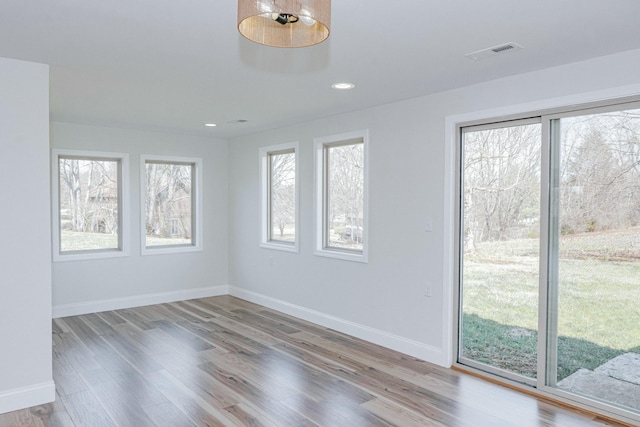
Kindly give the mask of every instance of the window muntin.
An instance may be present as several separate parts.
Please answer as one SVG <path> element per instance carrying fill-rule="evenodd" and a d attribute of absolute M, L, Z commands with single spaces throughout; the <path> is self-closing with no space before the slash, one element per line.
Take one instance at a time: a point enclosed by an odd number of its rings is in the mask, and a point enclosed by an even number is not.
<path fill-rule="evenodd" d="M 261 246 L 274 249 L 298 252 L 298 200 L 297 169 L 298 165 L 297 158 L 298 143 L 296 142 L 260 148 L 260 168 L 262 196 L 261 231 Z"/>
<path fill-rule="evenodd" d="M 325 256 L 363 262 L 367 262 L 367 161 L 367 131 L 360 131 L 351 133 L 316 139 L 315 143 L 316 153 L 316 255 Z"/>
<path fill-rule="evenodd" d="M 200 187 L 200 160 L 175 157 L 153 156 L 142 156 L 141 163 L 142 199 L 142 237 L 143 241 L 142 248 L 143 254 L 189 251 L 201 248 L 199 224 L 201 215 L 199 211 Z"/>
<path fill-rule="evenodd" d="M 127 170 L 126 166 L 128 158 L 126 154 L 89 152 L 69 150 L 54 150 L 52 156 L 54 177 L 53 182 L 53 199 L 54 203 L 53 216 L 55 229 L 53 239 L 54 248 L 53 253 L 54 261 L 87 259 L 127 255 L 126 240 L 123 236 L 126 229 L 126 196 Z"/>

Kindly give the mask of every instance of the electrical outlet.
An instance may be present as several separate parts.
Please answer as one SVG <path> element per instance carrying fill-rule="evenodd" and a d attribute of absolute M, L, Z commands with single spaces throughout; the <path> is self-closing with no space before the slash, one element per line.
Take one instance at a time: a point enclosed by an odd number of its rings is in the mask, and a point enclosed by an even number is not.
<path fill-rule="evenodd" d="M 425 231 L 428 232 L 432 232 L 433 230 L 433 222 L 432 218 L 428 217 L 427 217 L 425 221 Z"/>
<path fill-rule="evenodd" d="M 432 297 L 432 286 L 430 282 L 427 282 L 424 293 L 425 297 Z"/>
<path fill-rule="evenodd" d="M 273 257 L 271 256 L 269 256 L 269 267 L 273 267 L 274 263 Z"/>

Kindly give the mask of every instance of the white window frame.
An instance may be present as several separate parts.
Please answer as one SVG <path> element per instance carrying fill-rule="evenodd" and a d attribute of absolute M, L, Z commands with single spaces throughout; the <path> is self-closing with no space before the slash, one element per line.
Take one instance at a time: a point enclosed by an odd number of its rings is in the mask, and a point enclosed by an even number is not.
<path fill-rule="evenodd" d="M 153 255 L 203 251 L 203 162 L 201 158 L 143 154 L 140 157 L 140 211 L 141 215 L 140 230 L 140 238 L 141 256 Z M 194 169 L 192 177 L 192 244 L 182 244 L 158 246 L 146 246 L 146 212 L 145 208 L 146 182 L 146 162 L 159 162 L 181 164 L 192 164 Z"/>
<path fill-rule="evenodd" d="M 74 261 L 121 257 L 129 256 L 129 243 L 130 239 L 129 218 L 129 155 L 125 153 L 103 152 L 79 150 L 53 149 L 51 157 L 51 169 L 52 219 L 53 223 L 52 230 L 52 256 L 53 262 Z M 77 158 L 83 160 L 95 160 L 114 161 L 119 163 L 118 180 L 118 214 L 119 218 L 118 227 L 118 236 L 119 248 L 113 249 L 102 249 L 79 251 L 61 251 L 60 202 L 60 172 L 59 159 L 69 157 Z"/>
<path fill-rule="evenodd" d="M 322 137 L 314 138 L 314 178 L 315 246 L 314 255 L 356 262 L 368 263 L 368 251 L 370 236 L 368 228 L 369 220 L 369 169 L 368 165 L 369 129 L 355 131 Z M 363 146 L 364 181 L 363 214 L 363 247 L 361 251 L 328 247 L 325 242 L 328 231 L 327 208 L 327 175 L 326 148 L 334 145 L 338 145 L 361 139 Z"/>
<path fill-rule="evenodd" d="M 545 355 L 539 359 L 539 371 L 546 375 L 538 375 L 535 388 L 525 386 L 506 377 L 483 372 L 471 367 L 466 369 L 497 382 L 514 386 L 519 389 L 536 395 L 571 404 L 581 409 L 611 417 L 626 422 L 640 422 L 639 414 L 609 404 L 558 389 L 546 384 L 547 379 L 543 359 L 550 363 L 546 345 L 548 327 L 547 322 L 556 320 L 548 317 L 549 291 L 551 285 L 548 281 L 549 268 L 548 251 L 552 250 L 548 234 L 550 213 L 550 162 L 547 158 L 550 154 L 551 120 L 563 116 L 579 116 L 588 111 L 625 109 L 627 105 L 640 102 L 640 84 L 597 92 L 592 92 L 489 110 L 478 111 L 445 117 L 445 130 L 447 145 L 445 152 L 445 213 L 444 230 L 446 238 L 444 248 L 445 257 L 443 267 L 445 282 L 442 340 L 443 356 L 440 365 L 445 366 L 462 366 L 457 363 L 458 352 L 459 304 L 459 269 L 460 235 L 459 230 L 460 208 L 457 190 L 460 176 L 459 153 L 460 129 L 465 126 L 496 123 L 509 120 L 542 117 L 543 151 L 542 190 L 544 195 L 541 200 L 541 240 L 544 250 L 541 254 L 541 282 L 545 285 L 541 288 L 539 308 L 539 333 L 538 354 Z"/>
<path fill-rule="evenodd" d="M 300 232 L 299 219 L 300 215 L 299 200 L 299 142 L 294 142 L 262 147 L 259 150 L 259 164 L 261 203 L 260 228 L 260 247 L 290 252 L 299 253 Z M 271 239 L 271 205 L 270 201 L 271 183 L 269 160 L 270 155 L 282 152 L 289 152 L 293 150 L 295 159 L 295 242 L 289 242 Z"/>

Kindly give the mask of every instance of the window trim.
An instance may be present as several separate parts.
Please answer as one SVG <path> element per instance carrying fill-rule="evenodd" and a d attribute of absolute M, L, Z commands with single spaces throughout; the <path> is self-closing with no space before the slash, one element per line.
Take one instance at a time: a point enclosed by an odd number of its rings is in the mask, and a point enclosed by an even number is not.
<path fill-rule="evenodd" d="M 314 138 L 314 163 L 315 167 L 314 180 L 314 210 L 315 240 L 314 255 L 356 262 L 368 263 L 369 242 L 370 238 L 369 231 L 369 156 L 368 152 L 369 142 L 369 129 L 364 129 L 356 131 Z M 364 238 L 362 251 L 336 248 L 327 246 L 328 224 L 327 220 L 328 198 L 327 190 L 328 168 L 326 152 L 331 147 L 350 145 L 361 140 L 363 145 L 363 163 L 364 167 L 363 176 L 363 232 Z"/>
<path fill-rule="evenodd" d="M 179 253 L 203 251 L 203 212 L 202 208 L 203 202 L 203 162 L 201 158 L 174 156 L 141 154 L 140 159 L 140 246 L 142 256 Z M 193 167 L 192 180 L 192 244 L 186 244 L 166 245 L 160 246 L 146 246 L 146 211 L 145 207 L 146 203 L 145 197 L 146 193 L 146 166 L 147 162 L 154 163 L 189 164 Z"/>
<path fill-rule="evenodd" d="M 300 199 L 299 195 L 300 191 L 299 178 L 299 143 L 297 141 L 286 143 L 262 147 L 259 148 L 259 165 L 260 187 L 261 202 L 260 225 L 260 239 L 259 246 L 264 248 L 299 253 L 300 233 Z M 274 154 L 281 154 L 293 152 L 295 157 L 295 194 L 294 198 L 295 208 L 295 218 L 294 216 L 296 234 L 294 242 L 289 242 L 271 239 L 271 208 L 270 195 L 271 191 L 270 156 Z"/>
<path fill-rule="evenodd" d="M 51 172 L 52 238 L 52 258 L 53 262 L 75 261 L 121 257 L 128 257 L 130 252 L 129 245 L 130 238 L 129 217 L 129 155 L 125 153 L 106 152 L 82 150 L 55 149 L 51 150 Z M 118 162 L 118 249 L 103 249 L 72 251 L 61 251 L 60 196 L 60 169 L 59 162 L 61 158 L 76 158 L 84 160 L 95 160 L 114 161 Z"/>

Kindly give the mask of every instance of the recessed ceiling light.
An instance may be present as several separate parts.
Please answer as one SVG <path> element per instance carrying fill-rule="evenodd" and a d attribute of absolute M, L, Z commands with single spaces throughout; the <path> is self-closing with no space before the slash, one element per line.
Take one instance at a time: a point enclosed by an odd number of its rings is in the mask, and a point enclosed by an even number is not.
<path fill-rule="evenodd" d="M 347 82 L 343 82 L 339 83 L 335 83 L 330 86 L 334 89 L 343 90 L 353 89 L 355 86 L 355 84 Z"/>
<path fill-rule="evenodd" d="M 210 127 L 216 127 L 217 125 L 213 123 L 206 123 L 205 126 Z"/>

